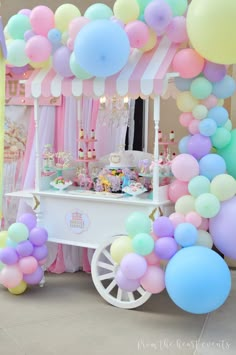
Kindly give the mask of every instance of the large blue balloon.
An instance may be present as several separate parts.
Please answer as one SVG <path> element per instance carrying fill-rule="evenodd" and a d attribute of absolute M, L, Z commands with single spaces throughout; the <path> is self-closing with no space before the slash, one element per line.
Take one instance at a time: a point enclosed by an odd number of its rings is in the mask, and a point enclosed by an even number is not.
<path fill-rule="evenodd" d="M 75 58 L 79 65 L 87 72 L 95 76 L 102 77 L 110 76 L 121 70 L 127 62 L 130 54 L 130 47 L 129 40 L 124 30 L 117 24 L 109 20 L 95 20 L 97 21 L 92 21 L 84 26 L 78 34 L 75 40 L 74 47 Z"/>
<path fill-rule="evenodd" d="M 231 287 L 231 277 L 229 269 L 226 263 L 222 257 L 211 249 L 201 246 L 193 246 L 182 249 L 174 255 L 167 265 L 165 276 L 166 288 L 169 295 L 173 302 L 182 309 L 188 312 L 198 314 L 202 314 L 214 311 L 222 305 L 226 300 L 229 294 Z"/>

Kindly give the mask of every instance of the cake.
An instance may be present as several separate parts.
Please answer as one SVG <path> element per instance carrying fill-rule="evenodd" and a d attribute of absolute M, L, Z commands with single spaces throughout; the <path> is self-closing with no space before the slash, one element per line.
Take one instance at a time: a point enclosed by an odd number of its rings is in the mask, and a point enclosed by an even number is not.
<path fill-rule="evenodd" d="M 133 167 L 134 165 L 134 158 L 132 153 L 127 152 L 123 151 L 118 151 L 120 152 L 114 152 L 110 154 L 109 159 L 110 164 L 109 165 L 110 168 L 126 168 Z"/>

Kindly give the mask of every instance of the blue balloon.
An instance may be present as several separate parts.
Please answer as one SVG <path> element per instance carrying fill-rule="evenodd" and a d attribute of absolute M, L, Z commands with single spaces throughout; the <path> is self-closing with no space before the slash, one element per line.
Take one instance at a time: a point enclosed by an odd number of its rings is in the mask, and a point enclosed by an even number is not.
<path fill-rule="evenodd" d="M 196 314 L 204 314 L 215 310 L 224 304 L 229 294 L 231 287 L 231 277 L 229 269 L 226 263 L 222 257 L 211 249 L 201 246 L 194 246 L 182 249 L 174 255 L 167 265 L 165 276 L 166 289 L 170 297 L 175 304 L 182 309 L 188 312 Z"/>
<path fill-rule="evenodd" d="M 208 117 L 214 119 L 218 127 L 224 126 L 224 125 L 227 121 L 229 117 L 228 111 L 223 107 L 219 106 L 218 106 L 211 108 L 208 112 Z"/>
<path fill-rule="evenodd" d="M 199 132 L 203 135 L 209 137 L 216 133 L 217 128 L 217 124 L 216 124 L 215 120 L 214 120 L 210 118 L 206 118 L 201 121 L 199 125 Z"/>
<path fill-rule="evenodd" d="M 213 84 L 213 90 L 212 94 L 216 96 L 217 98 L 221 98 L 224 99 L 229 97 L 233 95 L 236 89 L 236 86 L 235 81 L 231 76 L 227 75 L 222 79 L 222 80 Z"/>
<path fill-rule="evenodd" d="M 207 154 L 207 155 L 200 159 L 199 164 L 200 171 L 200 175 L 202 175 L 206 177 L 210 180 L 211 180 L 216 176 L 220 174 L 224 174 L 226 171 L 226 165 L 225 161 L 222 157 L 217 154 Z"/>
<path fill-rule="evenodd" d="M 188 247 L 193 245 L 196 243 L 198 236 L 197 228 L 193 225 L 190 223 L 180 223 L 176 228 L 174 233 L 174 237 L 177 243 L 183 247 Z"/>
<path fill-rule="evenodd" d="M 175 78 L 175 84 L 178 90 L 183 91 L 190 91 L 190 89 L 193 79 L 185 79 L 180 77 L 176 77 L 178 78 Z"/>
<path fill-rule="evenodd" d="M 128 37 L 124 30 L 116 23 L 105 19 L 101 20 L 92 21 L 84 26 L 79 32 L 75 40 L 74 47 L 75 58 L 79 65 L 87 72 L 95 76 L 102 77 L 110 76 L 120 71 L 128 61 L 130 50 L 130 46 Z"/>
<path fill-rule="evenodd" d="M 191 135 L 187 136 L 186 136 L 181 139 L 178 144 L 178 149 L 181 154 L 189 153 L 188 152 L 188 144 L 189 140 L 191 137 Z"/>
<path fill-rule="evenodd" d="M 51 43 L 52 44 L 59 44 L 61 42 L 61 38 L 62 36 L 61 31 L 57 30 L 59 29 L 54 28 L 50 30 L 49 31 L 47 35 L 48 39 Z"/>

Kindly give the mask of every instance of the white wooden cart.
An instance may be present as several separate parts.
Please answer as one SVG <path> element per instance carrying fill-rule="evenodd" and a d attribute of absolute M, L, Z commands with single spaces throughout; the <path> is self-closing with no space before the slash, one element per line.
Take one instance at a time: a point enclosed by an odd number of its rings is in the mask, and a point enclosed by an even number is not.
<path fill-rule="evenodd" d="M 131 55 L 128 63 L 121 72 L 108 79 L 96 78 L 83 81 L 76 78 L 71 80 L 65 79 L 49 70 L 36 71 L 25 84 L 26 94 L 34 98 L 34 109 L 36 144 L 35 150 L 36 156 L 35 189 L 31 191 L 19 191 L 8 195 L 26 199 L 35 207 L 39 224 L 47 229 L 49 236 L 49 242 L 71 245 L 95 249 L 91 267 L 92 279 L 97 290 L 106 301 L 115 306 L 123 308 L 135 308 L 144 303 L 152 295 L 140 287 L 136 292 L 125 292 L 116 285 L 115 276 L 117 268 L 110 255 L 110 247 L 115 237 L 126 234 L 125 221 L 130 214 L 135 211 L 141 211 L 152 217 L 157 216 L 160 209 L 167 215 L 170 203 L 165 196 L 165 188 L 159 188 L 158 156 L 159 158 L 158 134 L 160 115 L 160 96 L 165 93 L 170 78 L 176 77 L 177 73 L 168 73 L 169 67 L 177 48 L 164 36 L 157 48 L 150 52 L 144 54 L 135 50 Z M 38 110 L 39 106 L 38 99 L 42 96 L 49 96 L 72 95 L 78 98 L 78 114 L 80 110 L 80 98 L 83 94 L 93 97 L 111 96 L 116 95 L 123 97 L 130 94 L 132 98 L 141 97 L 145 99 L 145 142 L 147 142 L 148 122 L 148 97 L 154 97 L 154 116 L 155 132 L 153 182 L 153 200 L 142 198 L 124 197 L 120 198 L 103 196 L 98 194 L 84 193 L 73 191 L 56 192 L 52 190 L 43 191 L 40 189 L 41 165 Z M 142 75 L 138 77 L 134 75 L 141 72 Z"/>

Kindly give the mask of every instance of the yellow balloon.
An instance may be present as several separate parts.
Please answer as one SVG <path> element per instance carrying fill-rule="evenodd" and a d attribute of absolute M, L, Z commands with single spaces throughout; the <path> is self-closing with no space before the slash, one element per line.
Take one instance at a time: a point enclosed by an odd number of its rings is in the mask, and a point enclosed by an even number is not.
<path fill-rule="evenodd" d="M 52 59 L 50 56 L 49 59 L 43 62 L 29 62 L 29 63 L 32 67 L 36 69 L 41 68 L 47 68 L 51 67 L 52 63 Z"/>
<path fill-rule="evenodd" d="M 8 290 L 11 294 L 18 295 L 22 294 L 26 291 L 27 287 L 27 283 L 26 283 L 23 281 L 21 281 L 19 285 L 13 288 L 8 288 Z"/>
<path fill-rule="evenodd" d="M 236 192 L 236 181 L 231 175 L 225 174 L 221 174 L 214 177 L 214 178 L 211 182 L 210 188 L 210 192 L 216 196 L 220 201 L 224 201 L 229 199 L 235 196 Z"/>
<path fill-rule="evenodd" d="M 55 27 L 61 31 L 62 32 L 68 31 L 69 24 L 74 18 L 82 16 L 81 15 L 80 11 L 75 5 L 71 4 L 63 4 L 56 9 L 54 17 L 55 19 Z"/>
<path fill-rule="evenodd" d="M 146 52 L 152 49 L 156 46 L 157 42 L 157 36 L 155 32 L 153 31 L 155 30 L 149 29 L 149 38 L 146 44 L 141 48 L 140 49 L 141 51 Z"/>
<path fill-rule="evenodd" d="M 185 195 L 181 197 L 177 200 L 177 201 L 175 205 L 175 211 L 178 213 L 186 215 L 187 213 L 195 211 L 195 199 L 193 196 L 189 195 Z"/>
<path fill-rule="evenodd" d="M 191 44 L 199 54 L 208 60 L 220 64 L 232 64 L 236 63 L 236 23 L 235 19 L 236 13 L 236 0 L 192 0 L 189 6 L 186 18 L 187 22 L 187 31 Z"/>
<path fill-rule="evenodd" d="M 6 245 L 7 235 L 7 231 L 1 231 L 0 234 L 0 249 L 5 247 Z"/>
<path fill-rule="evenodd" d="M 120 19 L 122 22 L 126 24 L 137 19 L 139 15 L 140 11 L 139 6 L 136 0 L 118 0 L 114 3 L 113 10 L 114 14 L 116 18 Z"/>
<path fill-rule="evenodd" d="M 211 249 L 213 246 L 213 241 L 212 237 L 209 232 L 208 232 L 204 230 L 198 230 L 198 236 L 195 245 L 199 246 L 203 246 Z"/>
<path fill-rule="evenodd" d="M 222 99 L 219 99 L 217 105 L 218 106 L 223 106 L 224 105 L 224 101 L 226 100 Z"/>
<path fill-rule="evenodd" d="M 199 101 L 195 98 L 193 97 L 189 91 L 185 91 L 183 92 L 178 93 L 176 100 L 176 104 L 179 110 L 183 112 L 192 112 L 193 108 L 199 104 Z"/>
<path fill-rule="evenodd" d="M 110 248 L 110 250 L 111 256 L 114 261 L 119 264 L 124 256 L 129 253 L 135 252 L 134 251 L 132 245 L 132 240 L 130 237 L 126 236 L 122 236 L 114 240 Z"/>

